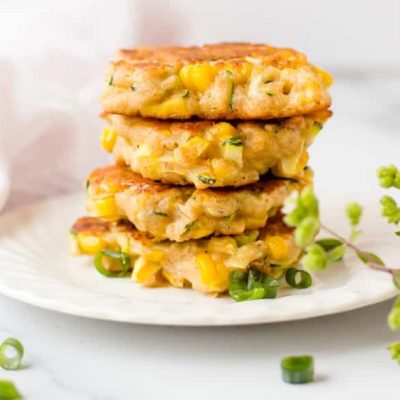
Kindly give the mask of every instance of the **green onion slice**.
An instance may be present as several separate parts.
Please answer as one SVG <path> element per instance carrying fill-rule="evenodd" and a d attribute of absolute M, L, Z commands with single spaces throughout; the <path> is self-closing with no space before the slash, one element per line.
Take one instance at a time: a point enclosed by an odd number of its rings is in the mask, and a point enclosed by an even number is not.
<path fill-rule="evenodd" d="M 19 368 L 24 354 L 24 348 L 20 341 L 14 338 L 8 338 L 0 345 L 0 366 L 7 370 L 15 370 Z"/>
<path fill-rule="evenodd" d="M 198 177 L 199 181 L 205 184 L 210 184 L 210 185 L 215 183 L 216 181 L 215 179 L 205 175 L 200 175 L 202 174 L 198 175 Z"/>
<path fill-rule="evenodd" d="M 5 380 L 0 380 L 0 399 L 3 400 L 17 400 L 22 398 L 21 394 L 19 392 L 15 386 L 13 382 Z"/>
<path fill-rule="evenodd" d="M 279 284 L 279 280 L 272 277 L 259 271 L 250 269 L 249 272 L 235 271 L 230 274 L 229 293 L 232 298 L 237 301 L 255 300 L 259 299 L 272 298 L 276 297 Z"/>
<path fill-rule="evenodd" d="M 126 276 L 131 269 L 131 257 L 126 253 L 113 250 L 109 249 L 104 249 L 96 254 L 94 262 L 96 269 L 103 275 L 110 277 L 122 277 Z"/>
<path fill-rule="evenodd" d="M 312 284 L 312 279 L 311 275 L 307 272 L 306 271 L 294 268 L 290 268 L 286 271 L 285 276 L 286 282 L 292 287 L 298 289 L 302 289 L 310 287 Z"/>
<path fill-rule="evenodd" d="M 286 383 L 295 384 L 307 383 L 313 381 L 314 377 L 314 361 L 312 355 L 303 355 L 301 356 L 292 356 L 286 357 L 281 360 L 281 366 L 282 378 Z"/>
<path fill-rule="evenodd" d="M 238 146 L 243 146 L 243 144 L 242 140 L 240 136 L 234 136 L 224 141 L 222 144 L 224 146 L 228 145 L 235 146 L 240 147 Z"/>

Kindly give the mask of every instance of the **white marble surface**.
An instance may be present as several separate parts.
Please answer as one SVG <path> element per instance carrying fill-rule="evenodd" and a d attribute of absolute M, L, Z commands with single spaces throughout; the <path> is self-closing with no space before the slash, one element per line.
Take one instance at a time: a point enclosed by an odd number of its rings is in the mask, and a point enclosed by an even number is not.
<path fill-rule="evenodd" d="M 0 379 L 13 379 L 27 399 L 83 400 L 178 399 L 244 399 L 321 399 L 398 399 L 400 368 L 390 358 L 385 347 L 388 343 L 400 339 L 400 334 L 388 331 L 385 319 L 390 306 L 389 302 L 338 315 L 297 322 L 238 328 L 176 328 L 127 325 L 72 317 L 37 309 L 0 296 L 0 339 L 11 335 L 22 340 L 26 348 L 25 369 L 14 372 L 0 371 Z M 333 90 L 335 115 L 312 148 L 312 164 L 316 170 L 317 188 L 323 201 L 326 186 L 334 186 L 343 196 L 343 203 L 351 199 L 362 202 L 367 196 L 378 199 L 381 193 L 374 178 L 374 171 L 379 164 L 399 161 L 400 127 L 400 80 L 386 75 L 370 77 L 349 74 L 338 78 Z M 315 355 L 317 379 L 314 383 L 303 386 L 288 386 L 280 380 L 279 360 L 284 354 L 309 353 Z M 18 182 L 12 189 L 8 210 L 27 201 L 43 197 L 49 177 L 21 167 L 21 160 L 16 161 L 14 176 L 18 173 Z M 62 185 L 54 185 L 53 192 L 68 190 Z"/>

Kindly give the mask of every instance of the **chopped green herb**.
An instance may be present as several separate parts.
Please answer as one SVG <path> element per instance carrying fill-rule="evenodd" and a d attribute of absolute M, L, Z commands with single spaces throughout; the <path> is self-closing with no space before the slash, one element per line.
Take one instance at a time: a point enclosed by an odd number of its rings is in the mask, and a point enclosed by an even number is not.
<path fill-rule="evenodd" d="M 86 182 L 85 187 L 85 188 L 87 192 L 90 186 L 90 182 L 89 178 Z"/>
<path fill-rule="evenodd" d="M 266 80 L 265 79 L 264 84 L 267 84 L 273 82 L 273 80 Z"/>
<path fill-rule="evenodd" d="M 12 381 L 0 380 L 0 399 L 3 400 L 17 400 L 22 398 L 21 394 L 19 392 Z"/>
<path fill-rule="evenodd" d="M 234 236 L 234 240 L 235 240 L 238 247 L 244 246 L 245 245 L 256 241 L 259 235 L 259 231 L 257 230 L 253 230 L 242 234 Z"/>
<path fill-rule="evenodd" d="M 112 74 L 109 80 L 108 85 L 111 86 L 113 85 L 113 76 Z"/>
<path fill-rule="evenodd" d="M 313 381 L 314 377 L 314 361 L 312 355 L 304 355 L 300 356 L 292 356 L 286 357 L 281 360 L 281 365 L 282 379 L 287 383 L 294 384 L 298 384 L 307 383 Z"/>
<path fill-rule="evenodd" d="M 188 233 L 193 227 L 197 221 L 198 220 L 194 220 L 185 225 L 184 230 L 184 234 Z"/>
<path fill-rule="evenodd" d="M 216 181 L 215 179 L 205 175 L 198 175 L 198 177 L 199 181 L 205 184 L 210 185 L 214 184 Z"/>
<path fill-rule="evenodd" d="M 159 216 L 168 217 L 168 214 L 160 211 L 155 210 L 153 213 L 154 215 Z"/>
<path fill-rule="evenodd" d="M 269 96 L 273 96 L 273 93 L 269 91 L 264 92 Z"/>
<path fill-rule="evenodd" d="M 279 285 L 279 281 L 271 276 L 256 270 L 251 269 L 247 272 L 239 271 L 235 271 L 230 274 L 228 287 L 229 289 L 229 294 L 234 300 L 239 302 L 242 301 L 255 300 L 269 298 L 275 298 L 277 294 L 277 290 Z"/>
<path fill-rule="evenodd" d="M 182 97 L 184 98 L 188 97 L 190 92 L 189 89 L 185 89 L 187 90 L 184 90 Z"/>
<path fill-rule="evenodd" d="M 240 136 L 234 136 L 236 137 L 232 137 L 226 140 L 222 143 L 223 146 L 227 145 L 238 146 L 243 146 L 243 144 L 242 140 Z"/>

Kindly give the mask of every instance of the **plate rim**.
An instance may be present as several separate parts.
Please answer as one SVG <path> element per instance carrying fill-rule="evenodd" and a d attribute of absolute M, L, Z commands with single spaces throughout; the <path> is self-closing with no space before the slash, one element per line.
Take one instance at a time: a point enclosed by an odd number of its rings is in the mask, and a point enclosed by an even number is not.
<path fill-rule="evenodd" d="M 45 296 L 40 296 L 40 293 L 35 293 L 32 289 L 26 290 L 21 290 L 15 287 L 10 287 L 0 274 L 0 294 L 13 299 L 42 309 L 78 317 L 124 323 L 159 326 L 192 327 L 212 327 L 235 326 L 245 326 L 284 322 L 296 321 L 327 316 L 350 311 L 377 304 L 395 297 L 397 292 L 394 288 L 379 296 L 361 301 L 361 299 L 355 302 L 343 305 L 338 309 L 322 308 L 318 311 L 314 310 L 302 311 L 299 315 L 291 316 L 284 315 L 280 318 L 275 316 L 273 320 L 263 319 L 261 314 L 258 320 L 253 320 L 231 321 L 224 319 L 218 320 L 203 315 L 180 319 L 179 314 L 175 315 L 171 312 L 168 321 L 159 318 L 154 320 L 154 313 L 148 315 L 140 314 L 134 314 L 132 318 L 127 318 L 126 313 L 117 313 L 113 315 L 108 314 L 96 315 L 93 310 L 84 306 L 78 306 L 59 299 L 54 300 Z M 36 201 L 32 203 L 15 207 L 5 212 L 0 214 L 0 223 L 5 219 L 15 217 L 16 214 L 23 212 L 31 212 L 40 207 L 44 207 L 50 203 L 56 203 L 66 201 L 69 199 L 83 198 L 80 193 L 71 193 L 49 197 L 44 200 Z M 0 239 L 0 250 L 3 249 Z M 376 271 L 369 271 L 372 273 L 380 273 Z M 244 304 L 242 303 L 232 303 L 235 304 Z"/>

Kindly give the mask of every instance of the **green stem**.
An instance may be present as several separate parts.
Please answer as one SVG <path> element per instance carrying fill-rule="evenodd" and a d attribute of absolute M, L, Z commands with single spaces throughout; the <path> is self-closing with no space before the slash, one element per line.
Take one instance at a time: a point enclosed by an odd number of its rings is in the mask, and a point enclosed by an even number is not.
<path fill-rule="evenodd" d="M 323 229 L 327 232 L 341 241 L 346 245 L 346 247 L 350 248 L 356 252 L 357 253 L 366 253 L 358 247 L 353 243 L 348 240 L 330 228 L 325 225 L 321 223 L 320 225 L 322 229 Z M 377 263 L 372 262 L 368 262 L 368 266 L 373 269 L 389 273 L 389 274 L 393 275 L 394 272 L 399 271 L 399 269 L 383 266 Z"/>

